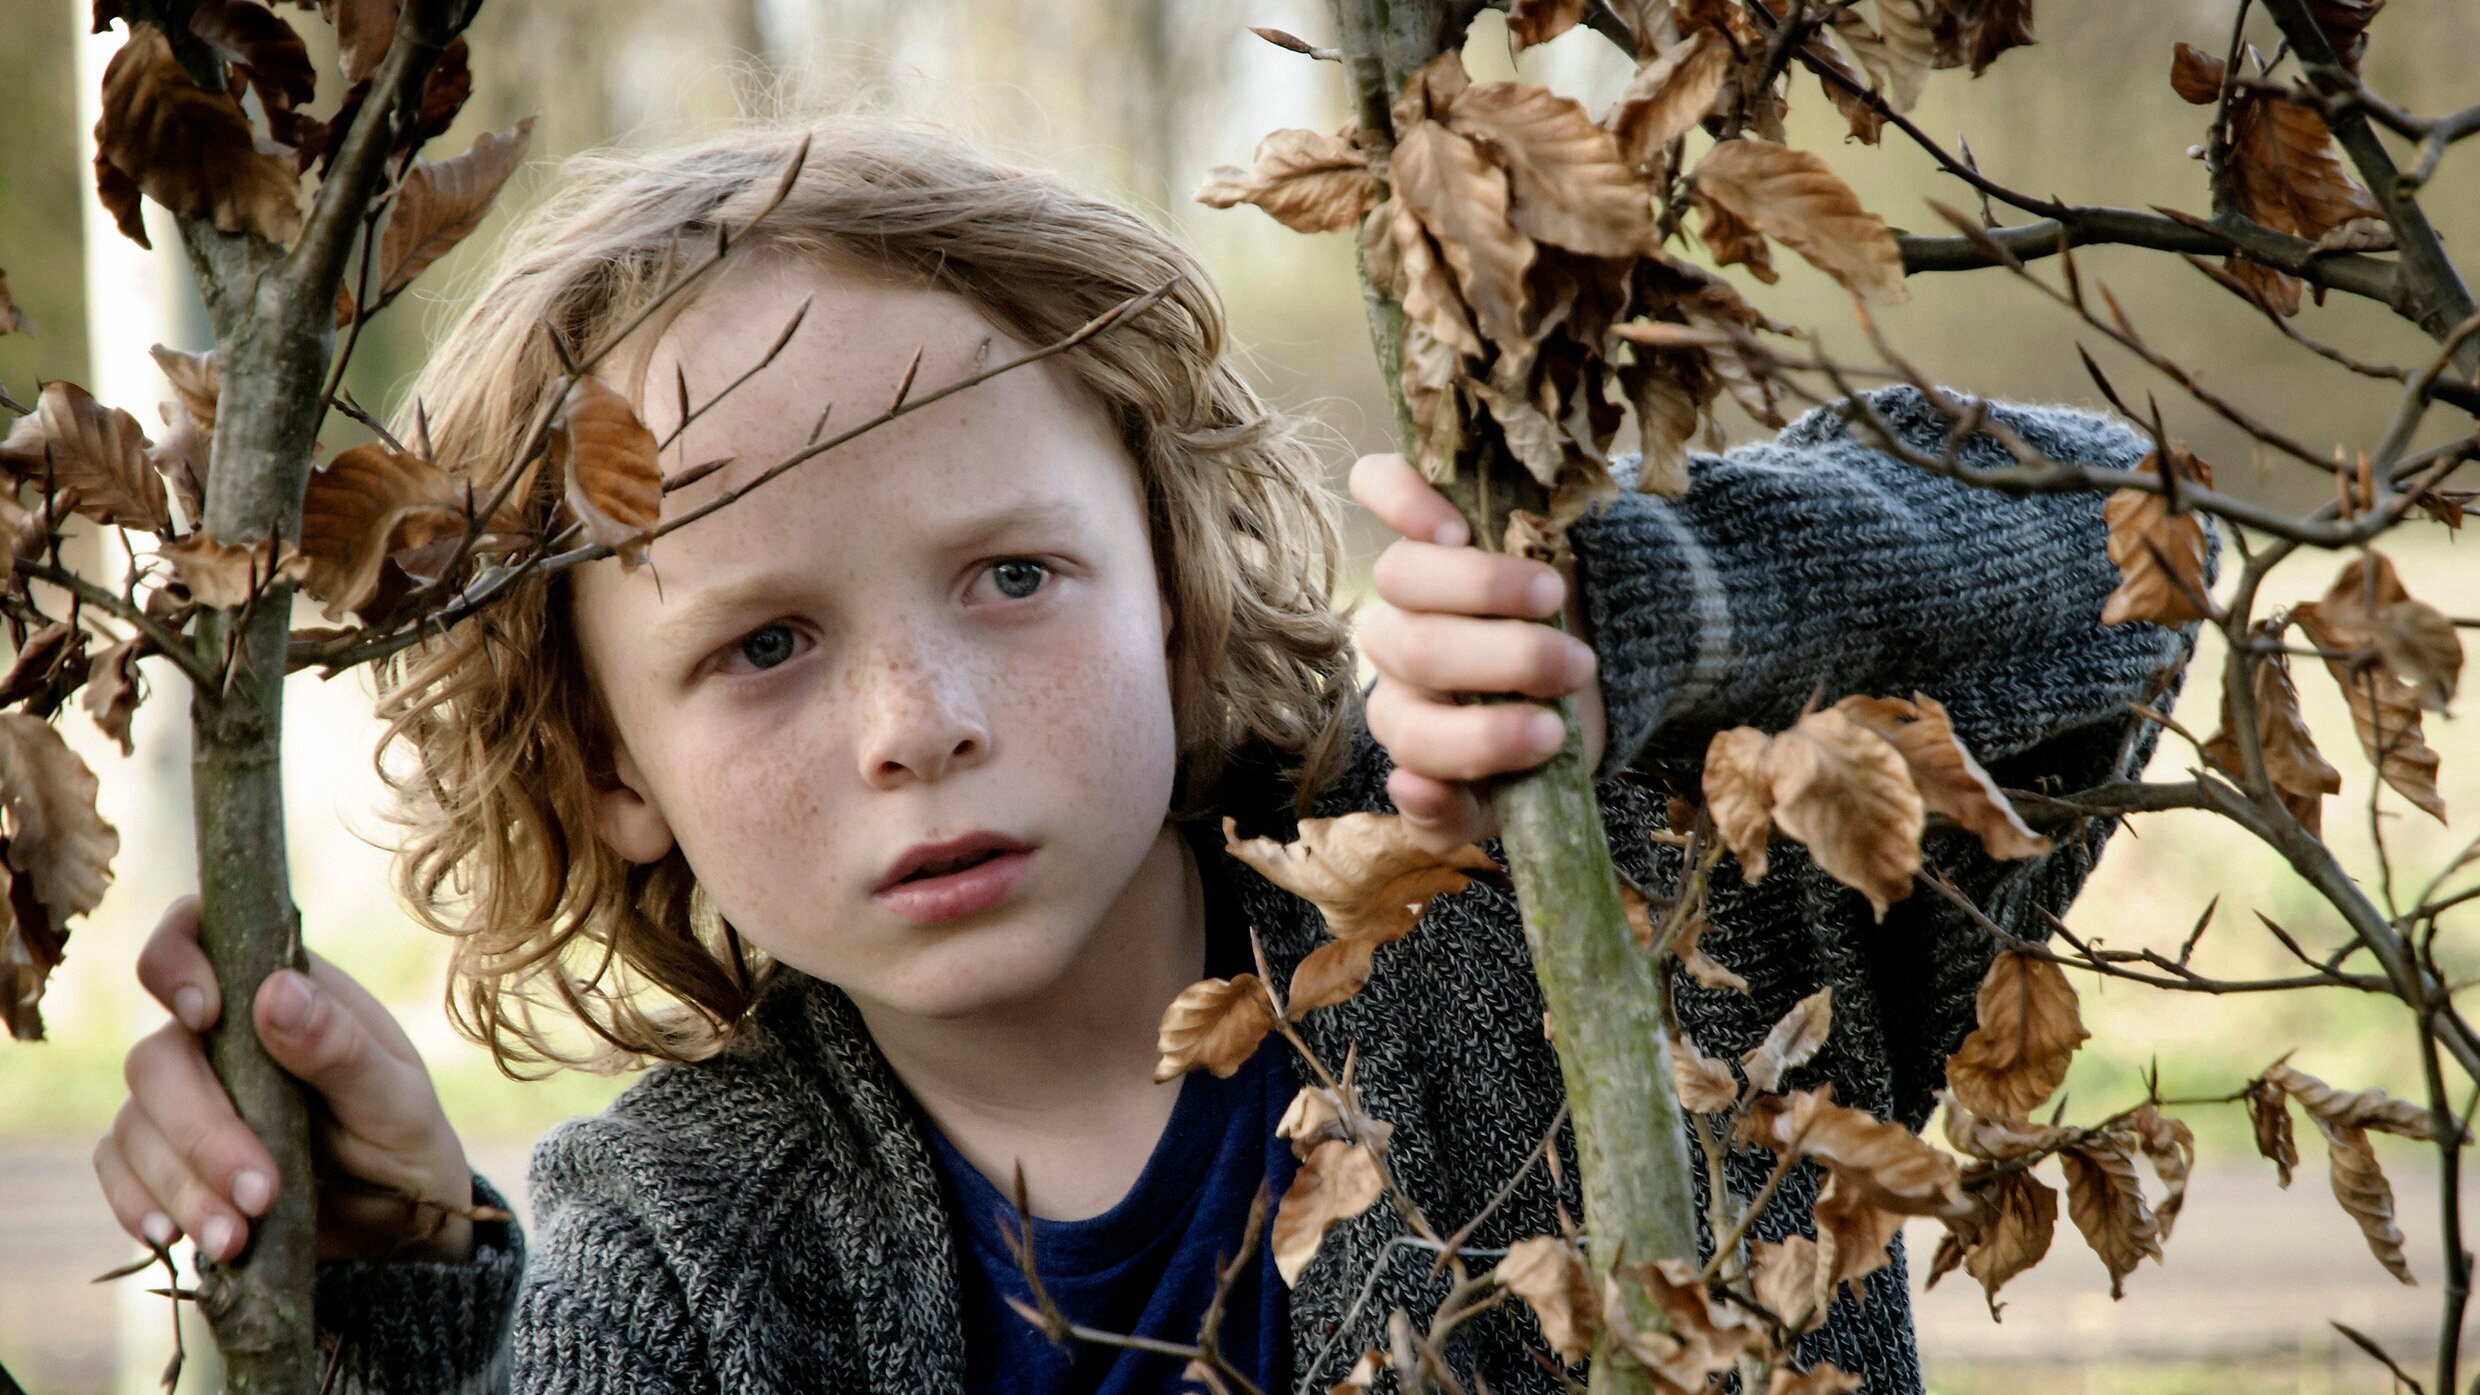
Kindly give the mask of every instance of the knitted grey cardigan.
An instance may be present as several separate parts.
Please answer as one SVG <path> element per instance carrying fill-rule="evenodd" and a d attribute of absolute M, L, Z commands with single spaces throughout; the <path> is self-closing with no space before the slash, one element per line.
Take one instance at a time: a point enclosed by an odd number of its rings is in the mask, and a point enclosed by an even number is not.
<path fill-rule="evenodd" d="M 788 970 L 765 989 L 746 1028 L 717 1059 L 653 1068 L 600 1115 L 556 1127 L 533 1152 L 531 1248 L 513 1226 L 483 1226 L 471 1262 L 323 1264 L 318 1310 L 324 1333 L 345 1343 L 338 1389 L 396 1392 L 927 1392 L 960 1387 L 964 1352 L 949 1224 L 917 1116 L 845 996 Z M 1690 492 L 1677 502 L 1628 492 L 1573 530 L 1610 721 L 1598 792 L 1619 864 L 1643 885 L 1676 887 L 1682 855 L 1646 836 L 1664 825 L 1663 781 L 1689 780 L 1714 730 L 1787 725 L 1812 695 L 1931 693 L 2002 786 L 2065 791 L 2137 773 L 2155 741 L 2126 704 L 2168 700 L 2193 645 L 2194 627 L 2098 623 L 2116 576 L 2096 494 L 2009 495 L 1960 484 L 1859 444 L 1833 410 L 1818 409 L 1769 442 L 1692 459 Z M 1368 1110 L 1393 1124 L 1391 1163 L 1404 1188 L 1439 1225 L 1463 1223 L 1515 1172 L 1560 1107 L 1562 1086 L 1512 896 L 1479 883 L 1436 904 L 1414 935 L 1382 950 L 1365 992 L 1303 1025 L 1329 1061 L 1356 1042 Z M 1921 1127 L 1948 1054 L 1968 1030 L 1993 941 L 1935 896 L 1918 891 L 1874 923 L 1866 902 L 1780 839 L 1765 879 L 1747 887 L 1729 860 L 1711 889 L 1709 952 L 1748 980 L 1747 996 L 1680 984 L 1679 1016 L 1705 1053 L 1733 1060 L 1802 996 L 1833 986 L 1831 1040 L 1787 1085 L 1832 1084 L 1836 1099 Z M 1385 1205 L 1335 1230 L 1290 1295 L 1298 1387 L 1321 1391 L 1382 1336 L 1390 1309 L 1426 1316 L 1445 1291 Z M 2064 911 L 2113 826 L 2095 819 L 2036 860 L 1995 863 L 1959 830 L 1933 828 L 1925 855 L 2014 934 L 2041 937 L 2040 908 Z M 1799 1353 L 1862 1375 L 1872 1395 L 1916 1393 L 1921 1384 L 1900 1248 L 1855 1303 L 1843 1297 Z M 1447 1356 L 1504 1395 L 1553 1391 L 1530 1314 L 1507 1304 L 1459 1328 Z M 1996 406 L 1997 417 L 2052 458 L 2126 467 L 2146 448 L 2127 428 L 2069 408 Z M 1234 861 L 1223 870 L 1282 975 L 1321 940 L 1318 914 Z M 1537 1167 L 1472 1240 L 1489 1248 L 1555 1229 L 1560 1186 Z M 1318 814 L 1385 808 L 1386 756 L 1362 735 L 1346 776 L 1319 799 Z M 1938 450 L 1948 427 L 1917 390 L 1896 386 L 1871 399 L 1911 443 Z M 1244 833 L 1289 834 L 1286 792 L 1270 778 L 1229 801 Z M 1803 1164 L 1756 1229 L 1761 1238 L 1809 1228 L 1818 1177 Z M 1728 1158 L 1734 1190 L 1753 1193 L 1771 1158 Z M 1973 437 L 1962 458 L 1982 466 L 2011 460 L 1989 436 Z M 1566 1208 L 1579 1211 L 1573 1165 L 1563 1169 Z"/>

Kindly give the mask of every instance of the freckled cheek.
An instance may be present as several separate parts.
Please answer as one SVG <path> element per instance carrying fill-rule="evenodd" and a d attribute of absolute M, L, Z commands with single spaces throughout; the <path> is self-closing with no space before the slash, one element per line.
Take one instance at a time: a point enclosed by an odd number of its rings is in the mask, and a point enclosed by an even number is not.
<path fill-rule="evenodd" d="M 1053 772 L 1053 778 L 1080 800 L 1106 801 L 1087 808 L 1133 811 L 1129 802 L 1165 798 L 1176 755 L 1168 674 L 1149 600 L 1144 624 L 1104 614 L 1077 636 L 1077 642 L 1042 646 L 1011 666 L 1010 691 L 993 697 L 1013 707 L 1012 726 L 1025 753 Z"/>
<path fill-rule="evenodd" d="M 742 918 L 765 919 L 765 907 L 777 901 L 809 901 L 821 888 L 812 881 L 830 875 L 837 864 L 819 853 L 833 842 L 835 820 L 824 765 L 834 757 L 825 742 L 795 736 L 796 729 L 772 727 L 764 733 L 715 732 L 675 769 L 674 787 L 684 816 L 675 819 L 675 833 L 709 893 L 729 915 L 737 908 Z"/>

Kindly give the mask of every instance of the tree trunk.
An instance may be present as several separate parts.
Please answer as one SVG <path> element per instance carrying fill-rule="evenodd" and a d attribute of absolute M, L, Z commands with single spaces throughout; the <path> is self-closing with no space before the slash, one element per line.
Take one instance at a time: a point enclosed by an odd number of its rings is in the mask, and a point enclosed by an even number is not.
<path fill-rule="evenodd" d="M 1493 797 L 1534 963 L 1549 1011 L 1575 1126 L 1588 1240 L 1597 1268 L 1619 1259 L 1697 1258 L 1694 1182 L 1663 1022 L 1659 962 L 1633 942 L 1571 699 L 1559 704 L 1569 732 L 1563 750 L 1540 769 L 1499 784 Z M 1442 51 L 1459 46 L 1474 7 L 1445 0 L 1332 0 L 1340 41 L 1362 129 L 1388 131 L 1390 101 L 1407 77 Z M 1477 546 L 1499 548 L 1510 510 L 1546 511 L 1546 492 L 1488 430 L 1473 432 L 1447 492 L 1469 523 Z M 1398 385 L 1404 313 L 1384 292 L 1367 281 L 1363 283 L 1383 375 L 1396 395 L 1400 432 L 1409 447 L 1413 435 Z M 1595 1392 L 1651 1392 L 1650 1378 L 1631 1362 L 1611 1359 L 1605 1346 L 1593 1366 Z M 1623 1284 L 1637 1328 L 1660 1327 L 1665 1320 L 1639 1286 Z"/>

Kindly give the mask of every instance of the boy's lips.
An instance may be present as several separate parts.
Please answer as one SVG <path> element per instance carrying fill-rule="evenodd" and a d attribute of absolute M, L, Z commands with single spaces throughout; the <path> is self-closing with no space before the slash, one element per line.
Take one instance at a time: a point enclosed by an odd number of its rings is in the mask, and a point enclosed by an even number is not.
<path fill-rule="evenodd" d="M 948 875 L 900 880 L 873 893 L 873 899 L 898 915 L 917 924 L 934 924 L 968 916 L 990 908 L 1008 896 L 1028 869 L 1034 852 L 1029 849 L 1005 852 Z"/>

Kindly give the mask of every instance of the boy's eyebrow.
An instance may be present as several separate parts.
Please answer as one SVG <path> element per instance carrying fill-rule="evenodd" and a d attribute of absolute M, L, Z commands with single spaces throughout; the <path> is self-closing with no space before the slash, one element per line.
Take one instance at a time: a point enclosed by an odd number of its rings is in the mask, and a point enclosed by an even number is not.
<path fill-rule="evenodd" d="M 656 644 L 698 638 L 714 616 L 731 614 L 757 603 L 787 598 L 797 584 L 781 573 L 769 569 L 723 582 L 709 589 L 694 592 L 663 607 L 663 614 L 650 628 L 649 638 Z M 941 526 L 934 539 L 945 551 L 963 551 L 982 546 L 1022 528 L 1071 527 L 1081 519 L 1081 511 L 1063 500 L 1029 496 L 965 515 Z"/>

